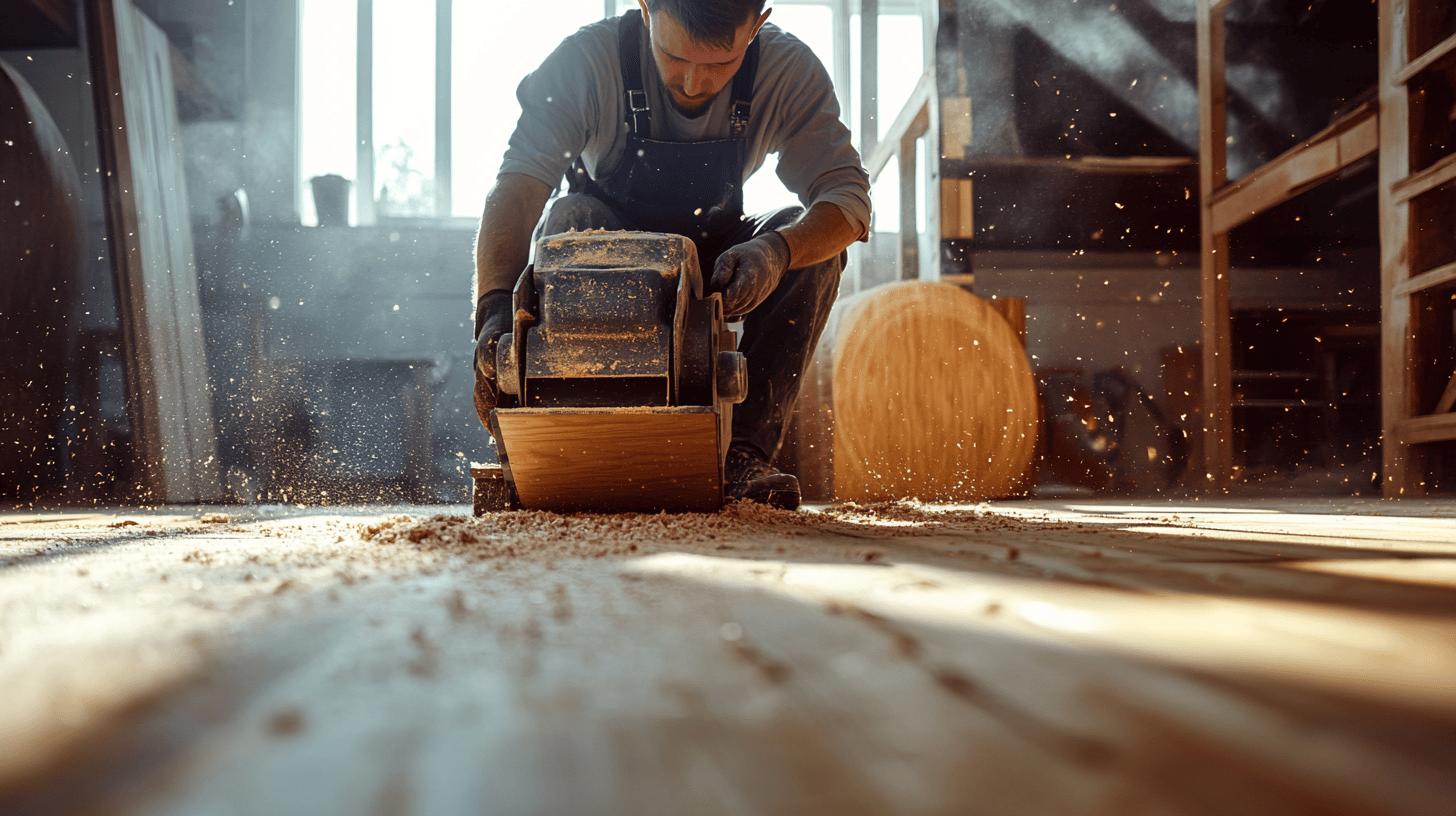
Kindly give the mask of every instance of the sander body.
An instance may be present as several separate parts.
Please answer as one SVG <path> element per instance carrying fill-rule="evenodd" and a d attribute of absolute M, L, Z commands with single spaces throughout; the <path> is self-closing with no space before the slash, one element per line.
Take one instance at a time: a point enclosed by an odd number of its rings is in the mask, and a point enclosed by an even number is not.
<path fill-rule="evenodd" d="M 547 236 L 538 241 L 533 262 L 515 286 L 513 330 L 498 343 L 496 380 L 501 399 L 491 418 L 501 464 L 472 466 L 476 514 L 518 508 L 558 511 L 714 511 L 723 503 L 723 467 L 731 432 L 732 406 L 746 398 L 747 364 L 725 322 L 720 294 L 706 293 L 694 244 L 682 236 L 644 232 L 593 231 Z"/>

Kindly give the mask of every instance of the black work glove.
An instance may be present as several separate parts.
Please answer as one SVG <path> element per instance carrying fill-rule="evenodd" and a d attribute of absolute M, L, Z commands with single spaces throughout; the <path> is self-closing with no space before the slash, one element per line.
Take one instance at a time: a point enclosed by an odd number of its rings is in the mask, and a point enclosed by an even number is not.
<path fill-rule="evenodd" d="M 477 302 L 475 317 L 476 341 L 475 364 L 475 403 L 482 422 L 489 425 L 489 413 L 498 403 L 498 389 L 496 381 L 496 349 L 501 336 L 513 330 L 513 294 L 506 290 L 492 290 L 482 295 Z"/>
<path fill-rule="evenodd" d="M 731 247 L 718 258 L 710 283 L 711 290 L 723 293 L 725 315 L 732 317 L 745 315 L 762 303 L 778 286 L 790 263 L 790 251 L 787 242 L 777 230 L 770 230 L 744 243 Z"/>

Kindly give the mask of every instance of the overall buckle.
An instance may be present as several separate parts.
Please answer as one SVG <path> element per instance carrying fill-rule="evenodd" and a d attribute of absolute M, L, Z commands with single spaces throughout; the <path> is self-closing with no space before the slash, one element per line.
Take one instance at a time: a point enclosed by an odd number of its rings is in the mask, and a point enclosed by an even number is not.
<path fill-rule="evenodd" d="M 650 119 L 650 108 L 645 90 L 627 90 L 629 114 L 632 132 L 639 135 L 644 132 Z"/>
<path fill-rule="evenodd" d="M 742 101 L 734 101 L 730 120 L 733 137 L 745 137 L 751 116 L 751 103 Z"/>

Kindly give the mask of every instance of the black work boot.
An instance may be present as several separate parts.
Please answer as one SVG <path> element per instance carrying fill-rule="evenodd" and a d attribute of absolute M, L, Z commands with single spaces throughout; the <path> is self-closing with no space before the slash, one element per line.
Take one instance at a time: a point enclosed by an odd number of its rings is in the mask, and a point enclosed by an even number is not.
<path fill-rule="evenodd" d="M 801 497 L 798 479 L 793 475 L 780 472 L 752 445 L 734 442 L 727 455 L 725 466 L 725 495 L 729 500 L 740 499 L 761 503 L 784 509 L 793 510 L 798 508 Z"/>

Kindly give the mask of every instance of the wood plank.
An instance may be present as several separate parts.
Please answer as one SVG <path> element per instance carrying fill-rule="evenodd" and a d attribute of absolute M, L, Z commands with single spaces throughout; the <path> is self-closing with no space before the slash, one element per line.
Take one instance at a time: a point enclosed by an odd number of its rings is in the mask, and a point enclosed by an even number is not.
<path fill-rule="evenodd" d="M 884 137 L 868 155 L 865 164 L 866 171 L 872 180 L 878 177 L 894 156 L 903 151 L 902 144 L 906 138 L 917 138 L 928 130 L 929 122 L 929 105 L 936 90 L 933 71 L 928 70 L 921 77 Z"/>
<path fill-rule="evenodd" d="M 1217 192 L 1214 197 L 1213 227 L 1217 232 L 1225 233 L 1339 173 L 1343 169 L 1378 150 L 1379 136 L 1377 117 L 1373 107 L 1363 107 L 1356 113 L 1255 170 L 1243 179 Z"/>
<path fill-rule="evenodd" d="M 1449 284 L 1456 281 L 1456 262 L 1452 262 L 1412 277 L 1398 283 L 1395 289 L 1396 297 L 1406 297 Z"/>
<path fill-rule="evenodd" d="M 1411 61 L 1393 77 L 1393 82 L 1402 85 L 1409 83 L 1411 79 L 1456 51 L 1456 34 L 1453 34 Z"/>
<path fill-rule="evenodd" d="M 1415 495 L 1421 491 L 1421 453 L 1409 446 L 1398 432 L 1398 426 L 1415 412 L 1414 395 L 1416 391 L 1410 364 L 1411 298 L 1397 295 L 1397 287 L 1411 277 L 1410 204 L 1395 198 L 1392 191 L 1394 182 L 1409 173 L 1410 149 L 1408 89 L 1392 80 L 1406 64 L 1407 3 L 1397 0 L 1378 0 L 1379 120 L 1380 134 L 1378 204 L 1380 238 L 1382 307 L 1381 378 L 1381 404 L 1383 493 L 1388 497 Z"/>
<path fill-rule="evenodd" d="M 1410 175 L 1394 183 L 1392 192 L 1397 202 L 1404 203 L 1415 197 L 1456 180 L 1456 153 L 1442 159 L 1424 170 Z"/>
<path fill-rule="evenodd" d="M 974 182 L 970 179 L 944 178 L 940 183 L 941 239 L 960 240 L 975 238 L 974 213 Z"/>
<path fill-rule="evenodd" d="M 215 427 L 200 316 L 197 275 L 170 55 L 170 45 L 163 31 L 128 0 L 91 0 L 87 5 L 92 70 L 105 180 L 108 231 L 117 283 L 126 362 L 128 404 L 135 436 L 139 487 L 153 501 L 196 502 L 220 497 Z"/>
<path fill-rule="evenodd" d="M 1233 453 L 1231 338 L 1228 237 L 1214 229 L 1214 195 L 1227 182 L 1227 95 L 1225 65 L 1225 24 L 1220 9 L 1209 0 L 1199 0 L 1197 8 L 1197 51 L 1200 130 L 1201 314 L 1202 394 L 1203 479 L 1198 481 L 1211 490 L 1224 489 L 1232 479 Z"/>
<path fill-rule="evenodd" d="M 717 415 L 709 408 L 676 407 L 643 409 L 505 409 L 496 411 L 515 484 L 523 506 L 529 509 L 619 511 L 627 510 L 712 511 L 722 505 L 722 476 Z"/>
<path fill-rule="evenodd" d="M 1405 444 L 1421 444 L 1448 441 L 1456 441 L 1456 413 L 1446 413 L 1442 414 L 1419 416 L 1404 420 L 1397 427 L 1397 433 Z"/>
<path fill-rule="evenodd" d="M 480 520 L 427 516 L 460 508 L 389 508 L 376 513 L 228 509 L 234 521 L 199 534 L 197 513 L 0 514 L 14 568 L 1 570 L 0 724 L 27 750 L 0 752 L 0 813 L 202 812 L 239 798 L 259 812 L 315 811 L 436 813 L 473 800 L 507 813 L 963 813 L 1031 814 L 1190 813 L 1447 814 L 1455 796 L 1456 646 L 1450 635 L 1456 587 L 1456 541 L 1451 502 L 1310 501 L 1131 502 L 1125 499 L 999 503 L 979 507 L 828 508 L 801 514 L 732 513 L 710 519 L 562 518 L 513 513 Z"/>
<path fill-rule="evenodd" d="M 1438 401 L 1434 413 L 1437 414 L 1442 414 L 1450 412 L 1456 407 L 1456 372 L 1453 373 L 1445 388 L 1442 395 Z"/>

